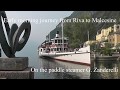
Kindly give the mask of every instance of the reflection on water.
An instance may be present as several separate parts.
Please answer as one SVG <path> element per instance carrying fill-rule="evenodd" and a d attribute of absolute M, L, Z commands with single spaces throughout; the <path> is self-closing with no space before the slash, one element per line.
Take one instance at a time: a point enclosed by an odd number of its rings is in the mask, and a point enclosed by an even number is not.
<path fill-rule="evenodd" d="M 97 72 L 92 72 L 90 78 L 93 79 L 120 79 L 120 70 L 119 72 L 120 66 L 120 62 L 115 60 L 109 60 L 105 61 L 93 61 L 91 66 L 91 70 L 93 70 Z M 100 70 L 101 68 L 101 72 Z"/>
<path fill-rule="evenodd" d="M 120 79 L 120 62 L 118 61 L 113 60 L 112 62 L 111 60 L 105 61 L 92 61 L 91 63 L 91 67 L 89 66 L 87 66 L 76 64 L 64 62 L 54 60 L 44 59 L 39 58 L 37 64 L 36 68 L 41 68 L 49 70 L 46 72 L 40 72 L 35 73 L 35 79 Z M 113 70 L 113 72 L 109 72 L 103 71 L 106 69 Z M 104 70 L 100 72 L 94 70 L 96 69 L 100 70 L 98 69 Z M 73 70 L 68 72 L 66 71 L 68 70 L 70 70 L 68 69 Z M 54 70 L 60 70 L 58 71 L 54 72 L 56 71 Z M 51 69 L 51 72 L 48 71 Z M 115 70 L 116 67 L 116 72 Z M 64 70 L 63 72 L 61 71 Z M 91 73 L 90 71 L 91 69 Z M 96 72 L 93 72 L 94 71 Z"/>
<path fill-rule="evenodd" d="M 43 67 L 43 68 L 48 70 L 49 69 L 50 70 L 51 69 L 55 70 L 57 67 L 57 69 L 61 69 L 65 71 L 61 72 L 63 71 L 58 72 L 60 71 L 54 72 L 50 72 L 52 73 L 46 72 L 44 74 L 44 78 L 57 79 L 89 79 L 90 77 L 90 72 L 85 71 L 86 68 L 87 69 L 89 70 L 90 66 L 85 66 L 77 64 L 70 63 L 58 61 L 52 60 L 40 59 L 41 61 L 41 67 Z M 81 70 L 81 71 L 77 71 L 80 70 Z M 84 71 L 82 72 L 83 69 Z"/>

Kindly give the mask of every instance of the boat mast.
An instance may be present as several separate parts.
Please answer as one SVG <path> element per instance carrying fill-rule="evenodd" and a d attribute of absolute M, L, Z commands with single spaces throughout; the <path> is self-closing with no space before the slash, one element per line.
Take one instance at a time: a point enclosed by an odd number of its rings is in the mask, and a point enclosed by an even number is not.
<path fill-rule="evenodd" d="M 89 40 L 89 29 L 88 31 L 88 42 Z"/>
<path fill-rule="evenodd" d="M 2 51 L 1 48 L 1 44 L 0 46 L 0 58 L 1 56 Z"/>
<path fill-rule="evenodd" d="M 49 34 L 49 43 L 50 41 L 50 32 Z"/>
<path fill-rule="evenodd" d="M 64 53 L 64 37 L 63 26 L 63 19 L 62 22 L 62 47 Z"/>

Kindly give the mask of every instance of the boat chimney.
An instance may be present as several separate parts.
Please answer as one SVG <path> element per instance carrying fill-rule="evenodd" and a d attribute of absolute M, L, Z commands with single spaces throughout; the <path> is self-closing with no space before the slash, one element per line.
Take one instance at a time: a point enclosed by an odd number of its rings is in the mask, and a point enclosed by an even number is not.
<path fill-rule="evenodd" d="M 57 31 L 56 36 L 56 38 L 59 38 L 59 31 Z"/>

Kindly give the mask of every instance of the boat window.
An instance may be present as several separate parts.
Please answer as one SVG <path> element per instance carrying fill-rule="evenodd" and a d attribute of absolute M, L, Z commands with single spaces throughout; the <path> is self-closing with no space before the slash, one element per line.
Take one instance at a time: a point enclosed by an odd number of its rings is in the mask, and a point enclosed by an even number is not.
<path fill-rule="evenodd" d="M 60 43 L 60 40 L 58 40 L 58 43 Z"/>
<path fill-rule="evenodd" d="M 64 52 L 66 50 L 64 47 Z"/>
<path fill-rule="evenodd" d="M 42 48 L 41 51 L 42 53 Z"/>
<path fill-rule="evenodd" d="M 60 47 L 60 52 L 62 50 Z"/>
<path fill-rule="evenodd" d="M 50 42 L 49 45 L 52 45 L 52 42 Z"/>
<path fill-rule="evenodd" d="M 57 43 L 57 40 L 55 40 L 55 43 Z"/>
<path fill-rule="evenodd" d="M 64 40 L 64 43 L 66 43 L 66 40 Z"/>

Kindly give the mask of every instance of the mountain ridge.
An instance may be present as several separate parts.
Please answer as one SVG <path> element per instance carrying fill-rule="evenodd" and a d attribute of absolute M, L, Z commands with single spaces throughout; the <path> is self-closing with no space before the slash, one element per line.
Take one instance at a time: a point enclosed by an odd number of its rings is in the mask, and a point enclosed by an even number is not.
<path fill-rule="evenodd" d="M 116 23 L 64 23 L 64 36 L 65 36 L 69 37 L 69 41 L 70 39 L 69 43 L 71 47 L 76 48 L 74 47 L 79 47 L 80 42 L 81 43 L 85 43 L 83 42 L 87 41 L 87 32 L 89 31 L 91 41 L 93 39 L 95 39 L 95 35 L 96 35 L 98 31 L 101 31 L 101 29 L 110 27 L 111 26 L 115 24 Z M 116 24 L 117 22 L 117 24 L 120 23 L 119 21 L 120 11 L 74 11 L 71 15 L 63 19 L 69 19 L 76 18 L 83 19 L 100 18 L 107 19 L 112 18 L 117 20 Z M 56 32 L 59 31 L 61 35 L 61 32 L 62 28 L 60 27 L 61 23 L 61 21 L 56 27 L 55 29 L 50 32 L 51 39 L 55 37 Z"/>

